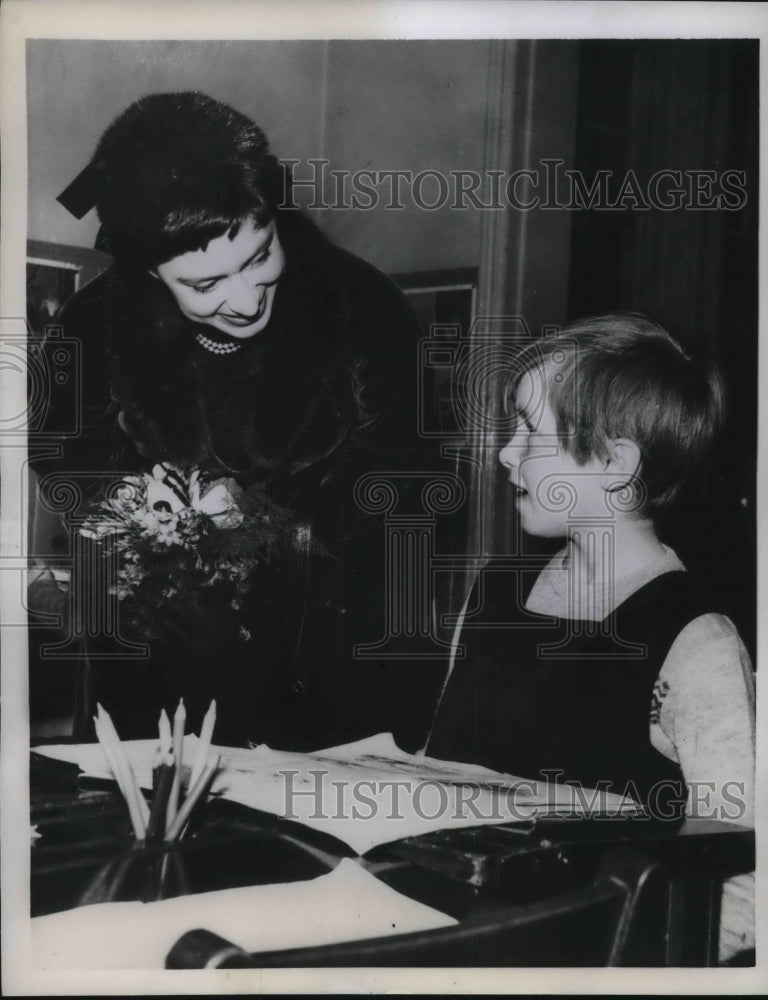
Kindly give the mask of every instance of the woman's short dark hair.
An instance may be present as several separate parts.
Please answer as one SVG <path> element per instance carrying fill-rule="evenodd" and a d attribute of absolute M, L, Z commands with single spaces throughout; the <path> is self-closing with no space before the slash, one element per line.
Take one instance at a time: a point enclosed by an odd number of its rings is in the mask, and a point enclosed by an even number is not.
<path fill-rule="evenodd" d="M 130 106 L 105 130 L 92 161 L 95 202 L 102 228 L 102 243 L 118 260 L 151 267 L 179 254 L 203 247 L 250 216 L 261 226 L 274 216 L 281 192 L 281 172 L 276 159 L 270 155 L 266 136 L 250 119 L 230 107 L 198 92 L 147 95 Z"/>
<path fill-rule="evenodd" d="M 682 347 L 662 326 L 639 314 L 608 314 L 572 322 L 561 327 L 556 336 L 545 338 L 528 347 L 517 360 L 512 392 L 525 372 L 547 364 L 548 397 L 561 443 L 579 464 L 593 457 L 607 457 L 606 442 L 624 437 L 635 442 L 641 451 L 641 475 L 646 508 L 660 508 L 670 503 L 700 467 L 725 421 L 725 388 L 716 364 Z"/>

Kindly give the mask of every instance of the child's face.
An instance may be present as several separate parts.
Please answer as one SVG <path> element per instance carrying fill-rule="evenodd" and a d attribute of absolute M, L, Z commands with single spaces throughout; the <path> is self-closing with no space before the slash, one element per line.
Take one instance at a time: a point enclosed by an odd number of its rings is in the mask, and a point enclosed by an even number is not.
<path fill-rule="evenodd" d="M 499 454 L 500 461 L 509 472 L 509 480 L 515 489 L 515 500 L 523 529 L 530 534 L 543 537 L 558 537 L 567 535 L 574 522 L 586 518 L 605 517 L 608 512 L 602 482 L 605 467 L 603 461 L 595 457 L 580 466 L 567 451 L 558 437 L 555 416 L 548 401 L 548 379 L 554 375 L 549 365 L 529 371 L 521 379 L 515 394 L 515 430 L 512 438 Z"/>

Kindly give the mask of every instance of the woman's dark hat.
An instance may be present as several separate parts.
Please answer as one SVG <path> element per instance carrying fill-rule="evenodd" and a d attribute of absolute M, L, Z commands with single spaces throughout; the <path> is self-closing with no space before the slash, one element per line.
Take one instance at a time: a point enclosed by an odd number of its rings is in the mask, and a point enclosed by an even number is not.
<path fill-rule="evenodd" d="M 96 202 L 94 181 L 95 177 L 95 170 L 92 160 L 86 166 L 68 186 L 56 199 L 67 211 L 77 219 L 81 219 L 94 207 Z"/>
<path fill-rule="evenodd" d="M 92 160 L 56 199 L 69 213 L 77 219 L 81 219 L 96 206 L 95 179 L 96 171 Z M 109 239 L 104 226 L 100 224 L 94 244 L 95 249 L 110 254 L 111 250 Z"/>
<path fill-rule="evenodd" d="M 201 232 L 218 234 L 217 228 L 255 211 L 263 220 L 273 215 L 285 187 L 279 163 L 270 153 L 266 136 L 250 118 L 232 108 L 197 91 L 151 94 L 138 99 L 118 116 L 104 132 L 88 164 L 56 200 L 79 220 L 95 207 L 111 253 L 122 259 L 150 263 L 190 248 Z"/>

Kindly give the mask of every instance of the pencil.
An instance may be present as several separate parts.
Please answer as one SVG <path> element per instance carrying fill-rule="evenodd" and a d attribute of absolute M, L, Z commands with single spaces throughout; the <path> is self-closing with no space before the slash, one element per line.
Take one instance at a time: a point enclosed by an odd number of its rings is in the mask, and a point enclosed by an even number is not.
<path fill-rule="evenodd" d="M 141 819 L 142 831 L 144 831 L 149 818 L 149 808 L 145 799 L 140 790 L 134 771 L 126 753 L 125 748 L 118 735 L 110 715 L 102 706 L 97 703 L 97 708 L 101 711 L 102 726 L 106 731 L 113 744 L 117 759 L 121 772 L 126 791 L 133 799 L 139 812 Z"/>
<path fill-rule="evenodd" d="M 167 833 L 173 823 L 179 810 L 179 799 L 181 772 L 183 761 L 183 744 L 186 715 L 183 699 L 180 699 L 174 716 L 173 729 L 173 750 L 175 765 L 175 770 L 168 800 L 166 823 L 165 828 Z"/>
<path fill-rule="evenodd" d="M 140 790 L 134 771 L 126 753 L 125 748 L 118 735 L 110 715 L 102 706 L 96 704 L 101 714 L 101 726 L 112 746 L 121 777 L 124 793 L 129 801 L 133 802 L 138 811 L 141 821 L 140 825 L 142 834 L 139 840 L 143 838 L 144 833 L 149 816 L 149 808 Z"/>
<path fill-rule="evenodd" d="M 165 708 L 161 712 L 159 720 L 159 735 L 160 751 L 164 756 L 172 751 L 172 739 L 170 723 Z"/>
<path fill-rule="evenodd" d="M 136 840 L 143 840 L 145 835 L 146 820 L 141 809 L 140 800 L 146 810 L 146 803 L 138 791 L 134 776 L 109 714 L 105 711 L 101 705 L 97 704 L 99 714 L 100 730 L 105 745 L 109 745 L 117 769 L 118 783 L 126 800 Z"/>
<path fill-rule="evenodd" d="M 158 749 L 159 760 L 153 770 L 152 805 L 146 831 L 146 842 L 150 843 L 162 839 L 165 829 L 166 810 L 175 772 L 173 753 L 164 754 Z"/>
<path fill-rule="evenodd" d="M 212 737 L 216 719 L 216 701 L 212 700 L 204 718 L 200 731 L 198 747 L 188 786 L 191 789 L 203 771 L 210 752 Z"/>
<path fill-rule="evenodd" d="M 194 786 L 190 791 L 183 805 L 170 828 L 166 831 L 165 840 L 170 842 L 178 839 L 187 823 L 193 809 L 206 790 L 219 766 L 220 759 L 217 755 L 209 760 Z"/>
<path fill-rule="evenodd" d="M 122 795 L 127 799 L 126 793 L 122 783 L 118 764 L 112 746 L 108 741 L 99 718 L 95 716 L 93 716 L 96 734 L 98 740 L 114 778 Z"/>

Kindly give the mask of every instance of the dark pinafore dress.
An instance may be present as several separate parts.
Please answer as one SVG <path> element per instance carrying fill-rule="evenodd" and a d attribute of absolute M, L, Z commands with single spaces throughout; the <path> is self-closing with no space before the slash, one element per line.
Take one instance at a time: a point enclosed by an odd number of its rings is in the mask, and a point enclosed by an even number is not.
<path fill-rule="evenodd" d="M 476 583 L 459 641 L 466 655 L 457 659 L 437 711 L 427 749 L 428 756 L 474 763 L 522 777 L 578 783 L 585 788 L 602 788 L 630 796 L 663 819 L 682 813 L 687 792 L 680 767 L 655 749 L 650 741 L 649 720 L 655 681 L 674 640 L 691 620 L 714 609 L 712 600 L 685 570 L 660 574 L 627 599 L 602 623 L 569 620 L 529 613 L 515 596 L 521 593 L 514 570 L 496 568 L 491 563 Z"/>

